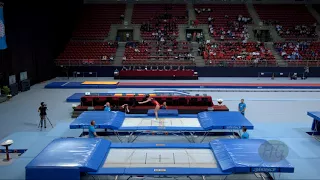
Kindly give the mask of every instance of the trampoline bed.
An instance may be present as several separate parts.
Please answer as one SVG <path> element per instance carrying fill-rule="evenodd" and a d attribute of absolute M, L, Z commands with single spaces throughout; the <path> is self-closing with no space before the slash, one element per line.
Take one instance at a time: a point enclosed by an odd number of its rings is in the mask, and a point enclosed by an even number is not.
<path fill-rule="evenodd" d="M 234 112 L 230 111 L 226 112 L 204 112 L 197 114 L 193 114 L 173 115 L 168 113 L 168 115 L 161 115 L 157 121 L 156 119 L 149 114 L 131 115 L 126 115 L 122 112 L 103 112 L 89 111 L 83 113 L 70 124 L 70 129 L 87 129 L 90 125 L 91 120 L 95 120 L 97 129 L 111 129 L 121 142 L 119 133 L 125 132 L 129 133 L 129 142 L 133 142 L 139 135 L 146 134 L 163 132 L 166 134 L 182 135 L 188 139 L 190 142 L 194 142 L 193 134 L 199 132 L 203 133 L 203 139 L 211 132 L 218 130 L 228 131 L 233 133 L 236 130 L 240 130 L 244 125 L 248 129 L 252 129 L 254 128 L 250 121 L 238 112 Z M 191 139 L 186 137 L 186 133 L 191 135 Z"/>
<path fill-rule="evenodd" d="M 285 159 L 278 162 L 265 162 L 259 155 L 258 151 L 260 146 L 268 141 L 257 139 L 253 140 L 233 139 L 225 139 L 215 140 L 209 143 L 197 143 L 193 144 L 179 143 L 158 144 L 148 143 L 112 143 L 106 140 L 102 139 L 68 138 L 55 139 L 37 156 L 26 166 L 26 180 L 39 180 L 44 178 L 48 180 L 64 179 L 73 180 L 80 179 L 80 174 L 85 174 L 94 176 L 105 175 L 115 176 L 115 180 L 118 176 L 186 176 L 202 176 L 200 177 L 220 175 L 227 176 L 231 174 L 239 174 L 266 173 L 270 172 L 275 173 L 294 173 L 294 167 Z"/>

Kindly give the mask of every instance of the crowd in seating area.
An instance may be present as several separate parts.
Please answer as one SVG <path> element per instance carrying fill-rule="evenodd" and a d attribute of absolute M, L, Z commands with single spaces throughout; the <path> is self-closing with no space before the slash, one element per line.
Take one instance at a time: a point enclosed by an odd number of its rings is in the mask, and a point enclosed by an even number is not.
<path fill-rule="evenodd" d="M 197 20 L 195 21 L 194 26 L 197 26 L 198 23 L 204 24 L 208 24 L 209 32 L 214 39 L 223 41 L 226 40 L 242 40 L 247 41 L 249 37 L 247 26 L 247 24 L 253 23 L 245 5 L 211 5 L 207 4 L 205 5 L 194 5 L 195 9 L 195 12 L 197 16 Z"/>
<path fill-rule="evenodd" d="M 258 42 L 256 43 L 226 42 L 214 43 L 207 42 L 203 44 L 202 43 L 199 49 L 203 54 L 202 54 L 205 60 L 207 65 L 215 65 L 219 64 L 223 65 L 225 63 L 232 63 L 240 66 L 245 65 L 251 64 L 255 66 L 262 65 L 275 65 L 276 63 L 275 59 L 270 50 L 265 48 L 263 43 Z"/>
<path fill-rule="evenodd" d="M 163 64 L 174 65 L 178 65 L 182 64 L 185 65 L 190 65 L 194 64 L 194 56 L 190 53 L 192 49 L 191 48 L 191 44 L 188 42 L 178 42 L 175 40 L 171 41 L 163 41 L 165 42 L 157 41 L 151 41 L 145 42 L 147 41 L 137 42 L 127 42 L 125 52 L 123 59 L 123 64 L 132 64 L 136 63 L 141 64 L 152 64 L 157 65 Z"/>
<path fill-rule="evenodd" d="M 178 28 L 176 23 L 176 19 L 163 19 L 159 17 L 156 17 L 154 22 L 152 25 L 150 22 L 144 23 L 141 26 L 141 37 L 145 40 L 155 40 L 163 42 L 167 40 L 171 41 L 177 38 L 179 33 Z"/>
<path fill-rule="evenodd" d="M 260 5 L 256 4 L 254 6 L 260 18 L 265 24 L 270 25 L 274 25 L 279 35 L 287 40 L 307 39 L 311 40 L 316 38 L 317 34 L 315 33 L 315 29 L 317 24 L 315 19 L 310 13 L 305 5 L 294 5 L 290 4 L 282 5 Z"/>
<path fill-rule="evenodd" d="M 320 43 L 318 42 L 310 42 L 303 41 L 299 42 L 291 42 L 275 43 L 275 47 L 284 60 L 291 60 L 293 61 L 296 60 L 314 60 L 318 59 L 318 56 L 320 52 Z"/>
<path fill-rule="evenodd" d="M 145 40 L 156 40 L 160 41 L 171 40 L 178 38 L 179 33 L 177 24 L 186 24 L 187 20 L 186 17 L 186 5 L 182 5 L 162 4 L 160 5 L 148 4 L 146 5 L 135 5 L 132 18 L 132 23 L 141 24 L 141 37 Z"/>
<path fill-rule="evenodd" d="M 62 61 L 68 62 L 68 60 L 73 60 L 73 62 L 78 63 L 77 61 L 80 60 L 84 64 L 97 64 L 95 63 L 111 64 L 114 59 L 115 54 L 118 46 L 118 42 L 105 42 L 83 41 L 70 41 L 67 45 L 64 51 L 59 55 L 58 60 L 64 62 Z"/>

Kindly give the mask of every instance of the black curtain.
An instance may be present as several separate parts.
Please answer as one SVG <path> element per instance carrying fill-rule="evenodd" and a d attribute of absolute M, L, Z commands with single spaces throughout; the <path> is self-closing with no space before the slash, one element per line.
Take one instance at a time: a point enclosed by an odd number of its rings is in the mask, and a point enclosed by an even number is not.
<path fill-rule="evenodd" d="M 20 72 L 24 71 L 28 71 L 28 76 L 31 80 L 32 84 L 44 81 L 55 77 L 56 69 L 54 62 L 54 60 L 63 50 L 66 44 L 70 39 L 79 15 L 80 15 L 83 4 L 82 0 L 67 0 L 63 1 L 57 0 L 33 1 L 4 0 L 4 16 L 8 49 L 4 50 L 0 50 L 0 72 L 3 72 L 4 76 L 4 81 L 8 82 L 8 76 L 15 74 L 18 82 Z"/>

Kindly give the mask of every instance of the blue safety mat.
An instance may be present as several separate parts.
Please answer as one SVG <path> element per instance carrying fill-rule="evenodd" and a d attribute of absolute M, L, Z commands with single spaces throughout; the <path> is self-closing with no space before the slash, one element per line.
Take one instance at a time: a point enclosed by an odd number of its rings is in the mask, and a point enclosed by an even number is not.
<path fill-rule="evenodd" d="M 85 96 L 85 93 L 74 93 L 73 95 L 69 96 L 66 100 L 66 102 L 81 102 L 81 97 Z M 91 96 L 97 95 L 98 96 L 112 96 L 116 93 L 91 93 Z"/>
<path fill-rule="evenodd" d="M 110 141 L 98 138 L 61 138 L 53 141 L 36 157 L 26 166 L 26 180 L 40 180 L 47 179 L 51 180 L 62 179 L 79 180 L 81 171 L 93 175 L 181 175 L 225 175 L 241 173 L 272 172 L 281 172 L 294 173 L 294 167 L 285 160 L 275 163 L 263 162 L 258 153 L 259 146 L 267 141 L 258 139 L 249 140 L 233 139 L 225 139 L 215 140 L 209 143 L 156 143 L 111 143 Z M 118 148 L 122 149 L 127 148 L 142 148 L 155 149 L 164 148 L 212 149 L 213 154 L 216 158 L 218 164 L 217 168 L 183 168 L 171 167 L 161 168 L 165 171 L 155 171 L 157 167 L 139 168 L 105 168 L 102 166 L 106 159 L 111 148 Z"/>
<path fill-rule="evenodd" d="M 274 172 L 282 172 L 293 173 L 295 168 L 286 160 L 282 160 L 277 162 L 272 162 L 263 160 L 259 152 L 259 148 L 265 143 L 267 143 L 267 140 L 255 139 L 221 139 L 210 142 L 211 147 L 220 166 L 223 172 L 228 172 L 239 173 Z"/>
<path fill-rule="evenodd" d="M 177 116 L 179 115 L 178 110 L 174 109 L 166 110 L 168 109 L 161 109 L 158 111 L 158 115 L 159 117 L 172 116 Z M 149 109 L 147 113 L 149 117 L 150 116 L 155 116 L 154 109 Z"/>
<path fill-rule="evenodd" d="M 196 115 L 179 115 L 177 116 L 169 115 L 165 117 L 178 118 L 193 118 L 197 117 L 201 126 L 202 127 L 166 127 L 165 125 L 155 126 L 138 126 L 122 127 L 122 123 L 126 117 L 132 117 L 149 118 L 145 115 L 136 116 L 127 116 L 122 112 L 93 111 L 84 112 L 70 124 L 70 129 L 84 129 L 89 127 L 92 120 L 95 120 L 96 124 L 95 128 L 102 129 L 109 129 L 125 131 L 146 130 L 152 130 L 157 131 L 161 130 L 170 131 L 206 131 L 216 129 L 222 129 L 235 130 L 242 129 L 243 126 L 247 127 L 247 129 L 253 129 L 254 127 L 241 113 L 237 112 L 203 112 Z"/>
<path fill-rule="evenodd" d="M 315 134 L 315 130 L 316 132 L 320 132 L 320 112 L 318 111 L 314 111 L 316 112 L 307 112 L 307 115 L 313 118 L 312 127 L 311 125 L 311 130 L 314 131 L 314 132 L 310 133 L 313 135 L 315 135 Z"/>
<path fill-rule="evenodd" d="M 26 180 L 55 179 L 79 179 L 74 177 L 80 177 L 80 172 L 97 171 L 101 165 L 105 158 L 109 150 L 111 142 L 101 139 L 94 138 L 90 139 L 86 138 L 61 138 L 53 141 L 37 156 L 26 166 Z"/>
<path fill-rule="evenodd" d="M 311 117 L 315 120 L 320 121 L 320 111 L 316 111 L 314 112 L 307 112 L 307 115 Z"/>
<path fill-rule="evenodd" d="M 216 111 L 214 112 L 202 112 L 198 114 L 198 119 L 201 125 L 205 130 L 216 129 L 240 129 L 244 126 L 248 129 L 253 129 L 254 127 L 250 121 L 244 116 L 239 112 L 231 111 L 222 112 Z"/>
<path fill-rule="evenodd" d="M 84 112 L 73 121 L 70 125 L 70 129 L 80 129 L 87 128 L 89 127 L 92 120 L 96 121 L 96 128 L 103 129 L 119 129 L 121 126 L 125 118 L 125 113 L 118 111 L 87 111 L 85 112 Z"/>

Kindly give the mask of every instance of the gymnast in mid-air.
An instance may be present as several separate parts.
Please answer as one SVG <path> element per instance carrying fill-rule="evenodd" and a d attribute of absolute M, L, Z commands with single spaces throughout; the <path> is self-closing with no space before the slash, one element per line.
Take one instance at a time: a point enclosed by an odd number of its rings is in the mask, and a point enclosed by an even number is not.
<path fill-rule="evenodd" d="M 151 95 L 147 95 L 145 96 L 146 100 L 141 102 L 137 102 L 140 104 L 144 104 L 150 102 L 154 104 L 155 106 L 154 112 L 155 114 L 156 120 L 158 120 L 158 112 L 161 106 L 160 106 L 159 102 L 154 99 L 149 96 Z"/>

